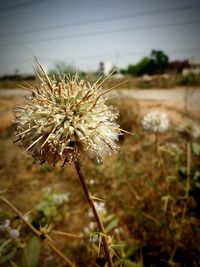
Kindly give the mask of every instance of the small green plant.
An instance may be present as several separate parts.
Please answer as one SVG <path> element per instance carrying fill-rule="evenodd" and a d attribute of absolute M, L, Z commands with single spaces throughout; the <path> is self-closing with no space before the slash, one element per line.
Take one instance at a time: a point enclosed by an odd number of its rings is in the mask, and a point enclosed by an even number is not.
<path fill-rule="evenodd" d="M 5 266 L 18 266 L 19 263 L 21 267 L 37 267 L 39 263 L 41 247 L 41 244 L 44 243 L 56 253 L 68 266 L 75 267 L 75 264 L 66 256 L 55 246 L 53 241 L 49 234 L 52 233 L 60 235 L 68 236 L 69 235 L 75 237 L 76 235 L 65 233 L 58 231 L 54 231 L 51 226 L 45 225 L 43 226 L 39 225 L 37 229 L 31 222 L 30 218 L 27 214 L 23 215 L 12 203 L 3 196 L 0 196 L 1 201 L 2 201 L 17 215 L 11 218 L 12 220 L 6 219 L 0 226 L 0 230 L 2 238 L 0 238 L 0 263 L 6 263 L 11 264 Z M 12 225 L 17 220 L 17 228 Z M 31 230 L 30 235 L 27 233 L 27 229 Z M 24 232 L 25 236 L 20 234 Z"/>
<path fill-rule="evenodd" d="M 191 72 L 185 75 L 181 75 L 179 78 L 178 83 L 179 85 L 190 86 L 196 86 L 200 85 L 200 74 L 196 74 Z"/>
<path fill-rule="evenodd" d="M 143 266 L 142 262 L 131 260 L 131 257 L 135 252 L 138 248 L 138 244 L 135 242 L 130 243 L 127 239 L 126 232 L 125 228 L 120 224 L 119 220 L 115 214 L 108 214 L 106 207 L 104 202 L 97 202 L 96 200 L 95 205 L 101 217 L 101 219 L 104 224 L 105 228 L 105 232 L 109 238 L 110 247 L 114 266 L 117 267 L 124 266 L 128 267 L 130 266 L 141 267 Z M 102 235 L 99 231 L 98 226 L 94 220 L 91 210 L 88 210 L 88 216 L 89 222 L 87 226 L 82 230 L 87 240 L 88 238 L 90 243 L 86 242 L 86 249 L 88 253 L 93 255 L 94 259 L 92 260 L 97 264 L 103 259 L 103 255 L 100 246 Z"/>
<path fill-rule="evenodd" d="M 68 203 L 69 197 L 69 193 L 54 193 L 52 188 L 46 188 L 44 191 L 42 200 L 40 202 L 36 207 L 36 214 L 34 219 L 33 219 L 35 222 L 40 223 L 43 225 L 52 223 L 53 221 L 58 223 L 62 220 L 66 206 L 67 201 Z"/>
<path fill-rule="evenodd" d="M 15 255 L 18 249 L 22 248 L 24 246 L 23 245 L 20 238 L 20 232 L 19 228 L 13 228 L 13 227 L 10 220 L 7 219 L 3 221 L 0 226 L 0 237 L 1 235 L 0 242 L 0 265 L 4 264 L 12 259 Z"/>
<path fill-rule="evenodd" d="M 0 243 L 0 266 L 4 266 L 9 263 L 13 266 L 19 266 L 15 264 L 15 260 L 20 257 L 20 267 L 37 267 L 39 260 L 41 248 L 40 239 L 35 236 L 30 235 L 26 237 L 26 242 L 24 236 L 22 224 L 21 224 L 19 219 L 13 217 L 12 220 L 7 219 L 3 221 L 0 227 L 0 236 L 1 234 Z"/>

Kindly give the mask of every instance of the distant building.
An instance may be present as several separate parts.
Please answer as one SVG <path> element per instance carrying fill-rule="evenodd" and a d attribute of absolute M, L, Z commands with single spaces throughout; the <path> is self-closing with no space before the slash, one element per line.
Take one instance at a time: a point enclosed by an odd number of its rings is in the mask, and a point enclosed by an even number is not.
<path fill-rule="evenodd" d="M 189 73 L 194 73 L 199 74 L 200 72 L 200 60 L 194 59 L 190 59 L 188 60 L 178 60 L 170 62 L 169 67 L 170 72 L 175 73 L 182 73 L 183 75 L 187 75 Z"/>
<path fill-rule="evenodd" d="M 99 63 L 99 70 L 102 74 L 107 75 L 112 71 L 113 67 L 113 63 L 110 61 L 103 61 Z"/>
<path fill-rule="evenodd" d="M 189 62 L 188 60 L 176 60 L 169 63 L 169 68 L 170 72 L 175 73 L 182 73 L 184 69 L 186 69 L 190 67 Z"/>
<path fill-rule="evenodd" d="M 196 59 L 193 59 L 193 58 L 189 60 L 189 67 L 184 69 L 183 69 L 182 73 L 183 75 L 187 75 L 189 73 L 200 74 L 200 60 Z"/>
<path fill-rule="evenodd" d="M 115 73 L 117 74 L 113 74 L 112 77 L 113 78 L 117 79 L 121 79 L 124 78 L 124 75 L 120 73 Z"/>

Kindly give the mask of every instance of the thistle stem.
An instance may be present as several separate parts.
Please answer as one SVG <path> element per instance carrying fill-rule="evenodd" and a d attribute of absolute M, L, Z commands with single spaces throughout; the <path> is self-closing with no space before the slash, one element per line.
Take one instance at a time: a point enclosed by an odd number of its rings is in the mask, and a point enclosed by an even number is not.
<path fill-rule="evenodd" d="M 156 156 L 158 156 L 159 148 L 159 141 L 158 132 L 156 132 L 155 135 L 155 150 Z"/>
<path fill-rule="evenodd" d="M 95 206 L 94 201 L 90 193 L 85 180 L 81 167 L 81 164 L 79 160 L 77 159 L 75 162 L 75 167 L 81 184 L 86 197 L 89 204 L 92 209 L 94 216 L 98 225 L 99 229 L 102 234 L 102 239 L 104 250 L 105 256 L 109 267 L 113 267 L 112 257 L 111 256 L 108 242 L 106 236 L 105 229 L 102 221 Z"/>

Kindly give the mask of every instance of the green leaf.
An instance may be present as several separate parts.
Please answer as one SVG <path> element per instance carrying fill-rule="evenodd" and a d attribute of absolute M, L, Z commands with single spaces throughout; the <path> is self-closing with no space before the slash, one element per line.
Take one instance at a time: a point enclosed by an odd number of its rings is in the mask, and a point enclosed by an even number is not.
<path fill-rule="evenodd" d="M 24 249 L 22 259 L 20 265 L 20 267 L 37 267 L 40 255 L 41 247 L 41 245 L 39 239 L 35 236 L 33 236 L 29 241 Z"/>
<path fill-rule="evenodd" d="M 139 247 L 138 245 L 133 246 L 135 245 L 131 246 L 130 246 L 126 252 L 126 258 L 128 258 L 135 254 Z"/>
<path fill-rule="evenodd" d="M 144 266 L 140 263 L 134 262 L 130 260 L 127 259 L 123 261 L 124 265 L 124 267 L 141 267 Z"/>
<path fill-rule="evenodd" d="M 4 263 L 12 259 L 15 254 L 17 250 L 16 248 L 13 248 L 8 254 L 0 257 L 0 264 Z"/>
<path fill-rule="evenodd" d="M 193 153 L 197 156 L 200 156 L 200 144 L 196 143 L 192 143 L 192 149 Z"/>
<path fill-rule="evenodd" d="M 18 266 L 14 261 L 13 263 L 12 259 L 10 263 L 12 267 L 18 267 Z"/>
<path fill-rule="evenodd" d="M 105 230 L 106 233 L 110 232 L 112 230 L 118 226 L 118 219 L 116 218 L 117 219 L 113 219 L 108 225 Z"/>
<path fill-rule="evenodd" d="M 103 219 L 104 223 L 110 222 L 109 221 L 114 219 L 115 217 L 115 215 L 114 214 L 110 214 L 106 216 L 105 215 L 104 221 Z"/>

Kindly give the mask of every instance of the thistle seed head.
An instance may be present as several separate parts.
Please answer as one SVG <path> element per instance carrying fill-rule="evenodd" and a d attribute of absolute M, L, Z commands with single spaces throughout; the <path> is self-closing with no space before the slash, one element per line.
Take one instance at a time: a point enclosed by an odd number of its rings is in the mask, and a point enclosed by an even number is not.
<path fill-rule="evenodd" d="M 16 110 L 15 129 L 16 129 L 17 141 L 21 147 L 31 154 L 36 161 L 42 163 L 47 162 L 53 165 L 61 161 L 63 165 L 70 163 L 78 158 L 87 156 L 98 161 L 102 161 L 105 157 L 118 150 L 118 146 L 115 143 L 121 133 L 121 129 L 115 122 L 119 114 L 111 107 L 106 105 L 105 91 L 102 91 L 101 86 L 102 82 L 98 84 L 98 81 L 92 85 L 86 80 L 79 79 L 78 75 L 71 77 L 68 75 L 59 76 L 59 79 L 49 77 L 40 64 L 40 73 L 36 72 L 38 80 L 37 86 L 28 88 L 32 91 L 32 96 L 26 99 L 25 107 L 21 107 Z"/>
<path fill-rule="evenodd" d="M 148 131 L 156 133 L 162 133 L 166 131 L 169 127 L 169 120 L 167 114 L 163 112 L 157 111 L 155 111 L 157 110 L 149 112 L 147 115 L 144 116 L 142 123 L 143 128 Z"/>

